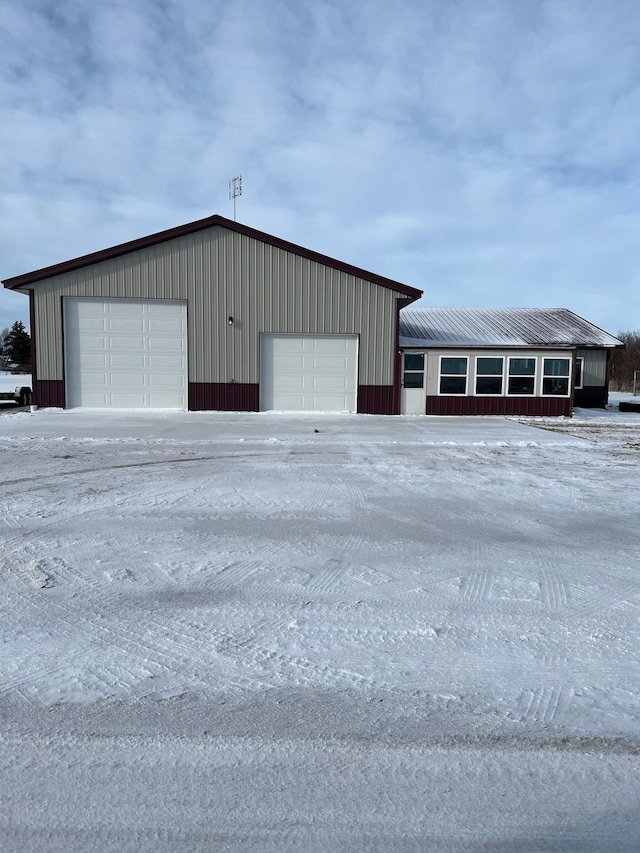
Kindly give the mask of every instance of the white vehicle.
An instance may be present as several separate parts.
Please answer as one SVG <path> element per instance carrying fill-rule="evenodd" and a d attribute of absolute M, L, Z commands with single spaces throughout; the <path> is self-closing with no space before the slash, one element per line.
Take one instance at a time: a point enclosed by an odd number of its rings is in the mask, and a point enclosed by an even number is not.
<path fill-rule="evenodd" d="M 27 406 L 31 404 L 32 396 L 32 390 L 30 384 L 31 377 L 26 375 L 25 376 L 6 374 L 0 374 L 0 404 L 9 403 L 13 403 L 18 406 Z"/>

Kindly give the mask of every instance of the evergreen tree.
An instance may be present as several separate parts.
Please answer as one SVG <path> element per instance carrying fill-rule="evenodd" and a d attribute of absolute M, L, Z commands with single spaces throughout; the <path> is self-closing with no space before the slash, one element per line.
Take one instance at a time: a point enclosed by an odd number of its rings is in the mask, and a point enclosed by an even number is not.
<path fill-rule="evenodd" d="M 6 336 L 8 335 L 9 329 L 8 327 L 0 331 L 0 369 L 6 369 L 9 361 L 5 354 L 5 350 L 4 348 Z"/>
<path fill-rule="evenodd" d="M 2 350 L 4 358 L 8 364 L 15 364 L 24 369 L 30 369 L 30 336 L 21 321 L 16 321 L 8 331 L 4 337 Z"/>

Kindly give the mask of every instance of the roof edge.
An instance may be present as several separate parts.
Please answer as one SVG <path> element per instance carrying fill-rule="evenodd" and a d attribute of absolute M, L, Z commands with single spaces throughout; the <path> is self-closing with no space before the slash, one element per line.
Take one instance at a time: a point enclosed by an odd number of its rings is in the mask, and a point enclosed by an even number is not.
<path fill-rule="evenodd" d="M 180 237 L 216 226 L 220 226 L 292 253 L 401 293 L 416 301 L 423 295 L 423 291 L 330 257 L 250 227 L 214 214 L 212 216 L 136 239 L 72 259 L 3 280 L 4 287 L 13 290 L 88 266 L 118 257 Z"/>

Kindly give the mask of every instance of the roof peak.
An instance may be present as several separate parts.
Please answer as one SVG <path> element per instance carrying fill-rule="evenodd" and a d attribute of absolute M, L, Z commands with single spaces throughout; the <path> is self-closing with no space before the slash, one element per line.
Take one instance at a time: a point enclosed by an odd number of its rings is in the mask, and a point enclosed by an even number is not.
<path fill-rule="evenodd" d="M 322 254 L 226 218 L 218 214 L 214 214 L 208 217 L 168 229 L 36 270 L 6 279 L 2 282 L 6 288 L 15 290 L 40 281 L 78 269 L 128 254 L 184 236 L 218 226 L 260 241 L 289 252 L 399 292 L 413 299 L 419 299 L 422 295 L 422 291 L 399 282 Z"/>

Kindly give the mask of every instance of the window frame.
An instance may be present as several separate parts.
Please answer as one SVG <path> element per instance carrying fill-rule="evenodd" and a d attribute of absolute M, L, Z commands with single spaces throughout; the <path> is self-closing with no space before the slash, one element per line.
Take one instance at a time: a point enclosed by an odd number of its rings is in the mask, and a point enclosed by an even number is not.
<path fill-rule="evenodd" d="M 575 357 L 574 378 L 574 388 L 577 390 L 582 390 L 584 386 L 584 365 L 585 357 Z M 578 383 L 578 373 L 580 382 Z"/>
<path fill-rule="evenodd" d="M 505 388 L 505 396 L 512 397 L 534 398 L 537 396 L 538 364 L 539 359 L 535 356 L 512 356 L 508 356 L 507 369 Z M 533 387 L 531 393 L 512 393 L 509 389 L 509 380 L 513 377 L 525 377 L 533 379 Z M 533 361 L 534 369 L 533 374 L 511 374 L 511 364 L 513 360 L 529 361 Z"/>
<path fill-rule="evenodd" d="M 426 390 L 426 371 L 427 353 L 424 351 L 410 350 L 404 350 L 402 354 L 402 389 L 406 388 L 409 390 Z M 406 369 L 406 355 L 413 356 L 418 356 L 422 358 L 422 369 Z M 405 378 L 407 374 L 416 375 L 422 374 L 422 384 L 418 386 L 414 385 L 406 385 L 406 382 Z"/>
<path fill-rule="evenodd" d="M 456 355 L 448 354 L 444 355 L 440 354 L 438 365 L 438 396 L 446 396 L 457 397 L 468 396 L 469 370 L 470 356 L 466 355 Z M 464 374 L 443 374 L 442 369 L 442 363 L 443 359 L 457 359 L 464 360 L 466 366 Z M 441 389 L 442 377 L 453 378 L 455 377 L 460 378 L 464 376 L 465 381 L 464 392 L 443 392 Z"/>
<path fill-rule="evenodd" d="M 481 397 L 501 397 L 505 395 L 505 355 L 475 355 L 474 374 L 474 396 Z M 502 370 L 500 374 L 478 374 L 478 362 L 482 359 L 500 360 L 502 363 Z M 499 392 L 485 393 L 478 392 L 478 378 L 495 378 L 499 377 L 501 381 L 501 389 Z"/>
<path fill-rule="evenodd" d="M 570 397 L 571 391 L 571 380 L 572 360 L 570 356 L 565 356 L 555 357 L 551 356 L 545 357 L 543 355 L 542 360 L 541 385 L 540 394 L 542 397 L 553 398 L 565 398 Z M 567 389 L 566 393 L 560 394 L 555 394 L 545 393 L 544 387 L 545 379 L 555 379 L 559 379 L 566 380 L 567 385 Z M 565 375 L 555 375 L 551 374 L 547 375 L 545 372 L 545 364 L 549 361 L 566 361 L 568 366 L 568 373 Z"/>

